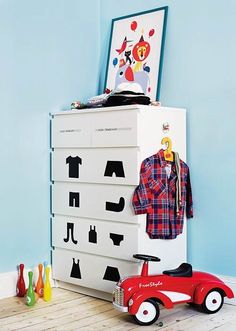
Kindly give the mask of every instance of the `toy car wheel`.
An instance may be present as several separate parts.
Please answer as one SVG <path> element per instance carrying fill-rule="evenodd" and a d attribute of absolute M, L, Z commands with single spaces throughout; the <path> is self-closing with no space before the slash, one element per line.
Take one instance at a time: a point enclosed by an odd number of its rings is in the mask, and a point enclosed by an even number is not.
<path fill-rule="evenodd" d="M 160 312 L 158 303 L 151 299 L 149 299 L 143 302 L 142 302 L 139 308 L 137 313 L 133 316 L 135 321 L 136 322 L 140 325 L 150 325 L 154 323 L 159 317 L 159 314 Z"/>
<path fill-rule="evenodd" d="M 224 302 L 224 298 L 221 292 L 218 289 L 214 289 L 209 292 L 208 293 L 205 298 L 204 301 L 201 306 L 202 310 L 206 313 L 211 314 L 218 312 L 221 308 Z"/>

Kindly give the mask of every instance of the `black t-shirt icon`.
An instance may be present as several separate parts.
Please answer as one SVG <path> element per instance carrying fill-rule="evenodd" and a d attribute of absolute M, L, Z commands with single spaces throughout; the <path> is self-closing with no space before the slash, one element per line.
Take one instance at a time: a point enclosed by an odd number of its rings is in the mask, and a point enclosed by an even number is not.
<path fill-rule="evenodd" d="M 74 157 L 70 156 L 66 158 L 66 164 L 69 164 L 69 178 L 79 178 L 79 164 L 82 165 L 82 159 L 78 156 Z"/>

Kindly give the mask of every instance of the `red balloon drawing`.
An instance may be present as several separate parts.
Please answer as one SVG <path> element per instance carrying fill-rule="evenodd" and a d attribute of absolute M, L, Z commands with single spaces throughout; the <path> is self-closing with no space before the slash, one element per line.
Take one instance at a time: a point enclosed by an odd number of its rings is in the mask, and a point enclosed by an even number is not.
<path fill-rule="evenodd" d="M 149 37 L 153 36 L 155 32 L 154 28 L 153 30 L 152 28 L 149 32 Z"/>
<path fill-rule="evenodd" d="M 136 30 L 137 26 L 137 22 L 135 21 L 134 20 L 131 24 L 131 30 L 134 31 Z"/>

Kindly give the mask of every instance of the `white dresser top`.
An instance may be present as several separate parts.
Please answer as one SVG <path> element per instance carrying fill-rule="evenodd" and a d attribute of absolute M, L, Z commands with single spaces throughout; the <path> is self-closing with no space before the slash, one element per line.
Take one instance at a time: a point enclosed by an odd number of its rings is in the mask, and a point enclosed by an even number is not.
<path fill-rule="evenodd" d="M 53 116 L 62 115 L 89 113 L 96 113 L 114 111 L 123 111 L 127 110 L 144 111 L 154 111 L 152 110 L 159 111 L 174 111 L 172 112 L 178 111 L 182 111 L 186 112 L 186 109 L 182 108 L 169 107 L 155 106 L 141 105 L 135 104 L 133 105 L 118 106 L 110 107 L 88 108 L 81 109 L 75 110 L 69 110 L 52 113 Z"/>

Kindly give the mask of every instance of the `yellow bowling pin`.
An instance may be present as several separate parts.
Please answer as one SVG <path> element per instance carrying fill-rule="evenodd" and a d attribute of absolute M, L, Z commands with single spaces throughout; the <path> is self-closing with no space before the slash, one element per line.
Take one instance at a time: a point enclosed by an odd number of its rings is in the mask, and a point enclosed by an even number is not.
<path fill-rule="evenodd" d="M 44 292 L 43 297 L 44 301 L 48 301 L 47 302 L 51 301 L 52 295 L 52 290 L 50 282 L 50 266 L 47 266 L 45 271 L 46 275 L 46 278 L 44 286 Z"/>

